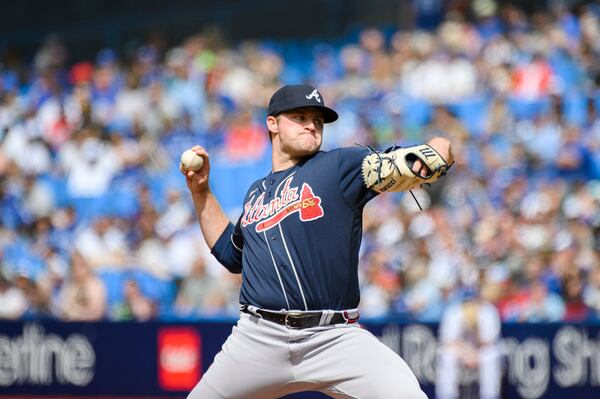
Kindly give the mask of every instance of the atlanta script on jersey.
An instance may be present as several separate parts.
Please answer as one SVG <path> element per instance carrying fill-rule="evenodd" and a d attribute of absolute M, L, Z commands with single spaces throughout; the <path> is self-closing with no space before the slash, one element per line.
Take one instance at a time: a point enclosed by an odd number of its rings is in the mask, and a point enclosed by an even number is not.
<path fill-rule="evenodd" d="M 254 223 L 256 232 L 260 233 L 276 226 L 285 218 L 296 213 L 301 221 L 305 222 L 317 219 L 323 216 L 324 212 L 321 204 L 321 198 L 315 195 L 309 183 L 303 183 L 300 192 L 299 187 L 291 187 L 291 183 L 294 178 L 293 174 L 283 180 L 282 190 L 276 190 L 274 198 L 269 201 L 265 201 L 265 191 L 258 195 L 258 190 L 255 191 L 248 202 L 244 206 L 244 215 L 241 222 L 243 227 L 247 226 Z"/>
<path fill-rule="evenodd" d="M 222 264 L 234 273 L 244 273 L 240 296 L 240 303 L 275 310 L 340 310 L 356 308 L 359 302 L 358 268 L 358 255 L 362 231 L 362 211 L 365 204 L 378 193 L 365 187 L 361 174 L 361 165 L 369 150 L 358 147 L 319 152 L 286 170 L 269 174 L 251 185 L 244 200 L 243 213 L 235 226 L 230 223 L 211 251 Z"/>

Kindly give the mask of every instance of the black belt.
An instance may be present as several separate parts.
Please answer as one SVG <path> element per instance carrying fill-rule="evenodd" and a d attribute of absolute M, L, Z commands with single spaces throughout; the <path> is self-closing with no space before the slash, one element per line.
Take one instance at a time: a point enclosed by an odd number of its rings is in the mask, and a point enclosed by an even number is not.
<path fill-rule="evenodd" d="M 334 312 L 326 322 L 321 322 L 323 311 L 296 311 L 278 312 L 261 309 L 250 309 L 245 304 L 240 307 L 241 311 L 264 319 L 265 320 L 294 329 L 303 329 L 321 326 L 339 324 L 347 324 L 354 323 L 359 319 L 358 315 L 354 318 L 349 317 L 347 312 L 343 311 Z"/>

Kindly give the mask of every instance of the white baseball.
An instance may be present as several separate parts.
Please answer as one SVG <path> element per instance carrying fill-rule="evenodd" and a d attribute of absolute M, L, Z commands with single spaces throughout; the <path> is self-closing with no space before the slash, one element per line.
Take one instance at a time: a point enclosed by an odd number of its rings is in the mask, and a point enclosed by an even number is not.
<path fill-rule="evenodd" d="M 188 149 L 182 153 L 180 160 L 181 164 L 182 164 L 184 169 L 194 171 L 199 171 L 203 166 L 204 162 L 203 158 L 190 149 Z"/>

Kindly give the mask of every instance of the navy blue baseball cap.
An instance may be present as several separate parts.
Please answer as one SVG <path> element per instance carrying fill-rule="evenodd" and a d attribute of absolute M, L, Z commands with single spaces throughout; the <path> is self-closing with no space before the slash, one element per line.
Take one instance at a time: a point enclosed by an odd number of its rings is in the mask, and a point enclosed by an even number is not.
<path fill-rule="evenodd" d="M 338 118 L 338 114 L 332 109 L 325 105 L 323 97 L 317 89 L 310 85 L 287 85 L 281 88 L 274 93 L 269 102 L 268 115 L 275 116 L 279 113 L 303 107 L 314 107 L 320 109 L 323 113 L 325 123 L 335 122 Z"/>

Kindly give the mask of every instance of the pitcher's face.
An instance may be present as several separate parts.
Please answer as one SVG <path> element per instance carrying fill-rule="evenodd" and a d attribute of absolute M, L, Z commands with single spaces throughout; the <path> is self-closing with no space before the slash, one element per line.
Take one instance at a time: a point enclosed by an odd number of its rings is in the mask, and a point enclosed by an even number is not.
<path fill-rule="evenodd" d="M 304 107 L 280 113 L 277 117 L 269 116 L 267 119 L 267 124 L 270 131 L 274 133 L 273 138 L 273 147 L 293 158 L 300 158 L 314 154 L 319 150 L 322 143 L 322 139 L 324 123 L 323 113 L 319 110 L 311 107 Z"/>

